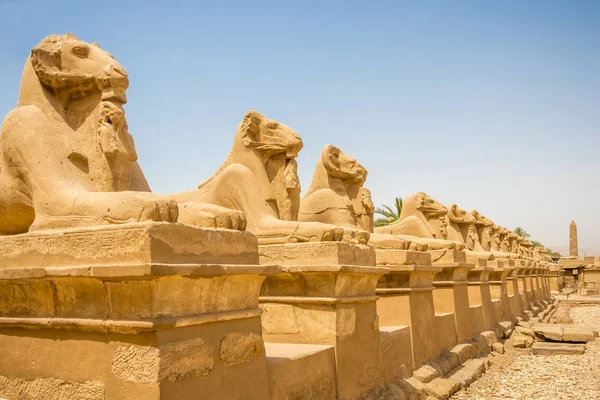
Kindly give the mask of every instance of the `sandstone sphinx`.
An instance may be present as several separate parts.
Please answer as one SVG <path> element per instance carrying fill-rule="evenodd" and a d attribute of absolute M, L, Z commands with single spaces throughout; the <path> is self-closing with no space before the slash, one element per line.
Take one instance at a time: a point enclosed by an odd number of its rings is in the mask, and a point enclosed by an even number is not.
<path fill-rule="evenodd" d="M 87 44 L 71 34 L 49 36 L 32 49 L 24 68 L 18 106 L 7 115 L 2 126 L 0 138 L 0 234 L 15 234 L 44 229 L 154 221 L 176 222 L 179 212 L 177 202 L 151 192 L 147 182 L 138 164 L 133 139 L 129 133 L 123 107 L 129 82 L 127 74 L 121 65 L 108 53 L 95 44 Z M 245 222 L 243 214 L 210 205 L 189 204 L 181 206 L 197 215 L 195 225 L 243 229 Z"/>
<path fill-rule="evenodd" d="M 477 232 L 479 239 L 479 243 L 482 251 L 490 252 L 498 259 L 518 258 L 518 255 L 509 253 L 501 252 L 500 249 L 501 240 L 500 229 L 502 228 L 476 210 L 472 210 L 471 214 L 475 220 L 475 224 L 477 227 Z"/>
<path fill-rule="evenodd" d="M 199 185 L 197 189 L 177 194 L 172 197 L 180 202 L 205 202 L 243 211 L 247 219 L 247 229 L 258 237 L 259 244 L 277 244 L 295 242 L 324 241 L 340 241 L 345 234 L 343 228 L 316 222 L 298 222 L 297 217 L 300 201 L 300 188 L 296 168 L 296 157 L 303 146 L 300 136 L 286 125 L 270 119 L 255 111 L 248 111 L 238 126 L 230 153 L 223 164 L 212 177 Z M 353 236 L 352 241 L 361 244 L 367 243 L 368 235 L 355 235 L 346 232 L 346 237 Z M 191 213 L 181 218 L 181 223 L 194 216 Z"/>
<path fill-rule="evenodd" d="M 423 192 L 421 192 L 408 196 L 403 201 L 403 205 L 400 217 L 397 221 L 389 225 L 375 228 L 374 233 L 406 236 L 408 240 L 421 242 L 427 244 L 429 250 L 448 249 L 462 250 L 466 247 L 463 241 L 453 241 L 448 237 L 447 224 L 447 215 L 448 211 L 446 207 Z"/>
<path fill-rule="evenodd" d="M 256 236 L 242 230 L 245 223 L 243 212 L 193 202 L 181 204 L 164 196 L 152 194 L 137 162 L 133 139 L 129 133 L 123 107 L 129 80 L 125 71 L 110 54 L 69 34 L 49 36 L 33 49 L 25 64 L 18 106 L 5 118 L 0 137 L 0 335 L 0 398 L 21 399 L 198 399 L 198 393 L 217 399 L 269 398 L 266 356 L 262 336 L 258 298 L 263 280 L 280 269 L 274 266 L 260 267 Z M 198 227 L 174 223 L 182 216 Z"/>
<path fill-rule="evenodd" d="M 448 225 L 447 229 L 448 233 L 448 239 L 459 242 L 463 241 L 466 246 L 465 250 L 469 258 L 479 258 L 487 260 L 493 260 L 494 258 L 491 252 L 486 252 L 480 244 L 477 228 L 478 222 L 476 218 L 478 212 L 474 215 L 465 211 L 455 204 L 451 204 L 448 208 L 448 212 L 447 217 L 448 221 Z"/>
<path fill-rule="evenodd" d="M 370 237 L 369 241 L 375 248 L 403 250 L 411 248 L 411 241 L 397 236 L 373 233 L 373 220 L 374 208 L 369 190 L 363 187 L 367 177 L 367 170 L 358 161 L 342 152 L 339 148 L 331 145 L 325 145 L 317 162 L 311 184 L 306 194 L 301 201 L 299 212 L 299 220 L 309 222 L 321 222 L 359 230 Z M 426 249 L 426 245 L 419 246 L 413 243 L 412 248 Z"/>

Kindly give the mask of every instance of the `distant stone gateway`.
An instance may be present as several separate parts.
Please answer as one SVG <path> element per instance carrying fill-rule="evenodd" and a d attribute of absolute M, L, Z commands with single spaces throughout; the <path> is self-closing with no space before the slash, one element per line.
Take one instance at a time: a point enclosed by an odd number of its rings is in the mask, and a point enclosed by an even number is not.
<path fill-rule="evenodd" d="M 69 34 L 48 36 L 33 48 L 25 64 L 18 104 L 4 119 L 0 137 L 0 399 L 154 400 L 159 399 L 402 399 L 428 396 L 443 399 L 474 381 L 489 367 L 488 352 L 504 353 L 502 342 L 522 320 L 542 319 L 553 306 L 551 292 L 558 290 L 562 271 L 545 249 L 492 221 L 477 210 L 466 211 L 455 204 L 445 206 L 422 191 L 407 197 L 397 222 L 374 229 L 374 206 L 366 182 L 368 169 L 335 145 L 325 145 L 316 165 L 311 185 L 301 199 L 296 157 L 304 145 L 298 132 L 256 111 L 247 111 L 235 131 L 231 152 L 215 174 L 196 187 L 166 196 L 152 193 L 141 168 L 123 108 L 130 79 L 124 69 L 106 50 Z M 577 256 L 576 226 L 571 224 L 571 255 Z"/>

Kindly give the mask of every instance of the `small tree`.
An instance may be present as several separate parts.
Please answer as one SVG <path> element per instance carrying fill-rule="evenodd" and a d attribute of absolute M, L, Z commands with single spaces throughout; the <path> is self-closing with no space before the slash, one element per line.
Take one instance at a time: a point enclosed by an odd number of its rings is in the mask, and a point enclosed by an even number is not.
<path fill-rule="evenodd" d="M 519 227 L 515 228 L 514 232 L 518 235 L 526 239 L 530 237 L 530 233 L 529 235 L 523 228 Z"/>
<path fill-rule="evenodd" d="M 400 218 L 403 202 L 402 197 L 395 197 L 393 208 L 389 206 L 385 205 L 376 208 L 373 213 L 378 214 L 384 217 L 375 219 L 374 226 L 377 227 L 388 225 L 396 221 Z"/>
<path fill-rule="evenodd" d="M 536 247 L 540 247 L 543 245 L 538 241 L 532 240 L 531 242 L 534 248 Z"/>

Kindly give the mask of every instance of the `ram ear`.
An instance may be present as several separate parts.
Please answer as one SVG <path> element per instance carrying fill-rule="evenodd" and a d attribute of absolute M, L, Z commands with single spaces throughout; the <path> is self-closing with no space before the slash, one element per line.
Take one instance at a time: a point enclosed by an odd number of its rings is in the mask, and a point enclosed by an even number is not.
<path fill-rule="evenodd" d="M 52 35 L 44 39 L 35 47 L 31 51 L 30 57 L 33 69 L 43 86 L 52 89 L 62 89 L 66 87 L 90 83 L 93 81 L 93 75 L 75 71 L 71 72 L 62 70 L 62 43 L 64 39 L 77 39 L 75 35 L 71 34 L 67 34 L 63 36 L 57 35 Z"/>
<path fill-rule="evenodd" d="M 266 118 L 261 114 L 253 110 L 249 110 L 245 115 L 243 120 L 240 125 L 240 130 L 242 143 L 247 147 L 249 147 L 260 140 L 260 124 Z"/>
<path fill-rule="evenodd" d="M 53 51 L 45 47 L 36 47 L 31 50 L 31 61 L 34 71 L 43 85 L 53 88 L 60 88 L 61 86 L 60 78 L 61 70 L 61 53 L 59 48 Z"/>
<path fill-rule="evenodd" d="M 322 153 L 322 159 L 323 163 L 328 170 L 340 170 L 340 163 L 339 158 L 340 152 L 339 148 L 329 144 L 324 147 Z"/>

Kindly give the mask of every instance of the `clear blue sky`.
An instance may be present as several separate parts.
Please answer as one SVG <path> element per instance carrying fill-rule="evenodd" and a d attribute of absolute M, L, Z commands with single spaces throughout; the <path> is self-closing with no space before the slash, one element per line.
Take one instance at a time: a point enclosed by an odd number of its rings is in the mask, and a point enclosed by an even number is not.
<path fill-rule="evenodd" d="M 131 82 L 126 109 L 130 129 L 135 139 L 142 167 L 154 191 L 164 193 L 189 189 L 210 176 L 227 156 L 236 126 L 246 110 L 255 109 L 296 129 L 306 144 L 299 158 L 299 172 L 304 190 L 308 189 L 314 166 L 324 144 L 332 143 L 359 160 L 369 171 L 368 187 L 372 190 L 375 204 L 392 203 L 393 197 L 423 190 L 446 204 L 454 202 L 466 209 L 475 208 L 507 228 L 521 226 L 548 247 L 568 246 L 568 225 L 573 218 L 579 224 L 580 248 L 600 252 L 600 1 L 275 1 L 271 2 L 101 1 L 30 1 L 0 0 L 0 111 L 2 117 L 16 105 L 22 67 L 30 49 L 48 34 L 72 32 L 87 42 L 97 41 L 128 70 Z"/>

